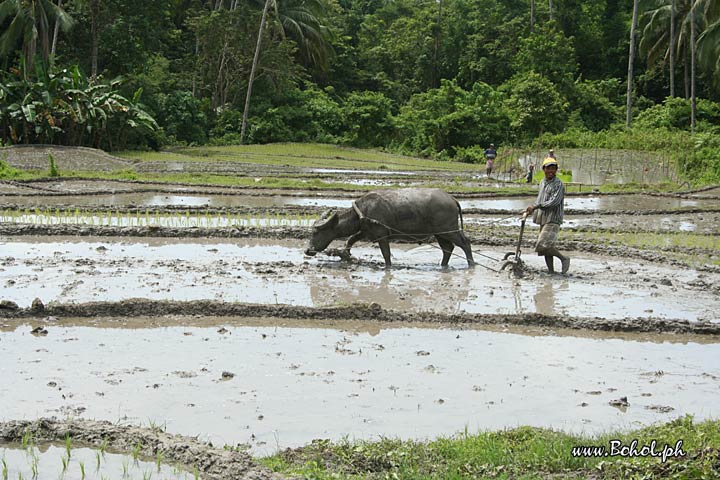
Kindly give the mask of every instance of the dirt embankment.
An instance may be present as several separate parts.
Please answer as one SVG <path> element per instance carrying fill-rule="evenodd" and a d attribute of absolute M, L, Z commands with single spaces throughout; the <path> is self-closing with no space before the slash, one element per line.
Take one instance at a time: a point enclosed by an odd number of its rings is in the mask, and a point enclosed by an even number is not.
<path fill-rule="evenodd" d="M 213 480 L 233 480 L 238 479 L 251 480 L 270 479 L 280 480 L 286 478 L 256 464 L 248 454 L 216 447 L 193 438 L 177 435 L 169 434 L 158 429 L 119 425 L 104 421 L 80 420 L 60 420 L 44 418 L 32 421 L 18 421 L 0 422 L 0 440 L 8 442 L 20 442 L 26 433 L 30 433 L 34 442 L 64 441 L 68 435 L 73 442 L 79 442 L 84 446 L 99 447 L 106 442 L 109 448 L 129 453 L 138 445 L 142 446 L 141 454 L 150 457 L 155 457 L 159 452 L 167 462 L 183 464 L 191 470 L 197 468 L 201 477 Z"/>
<path fill-rule="evenodd" d="M 423 323 L 449 325 L 461 325 L 465 324 L 494 326 L 507 325 L 619 332 L 639 332 L 714 335 L 720 335 L 720 324 L 705 321 L 691 322 L 677 319 L 645 318 L 608 319 L 599 317 L 576 317 L 564 315 L 547 315 L 534 313 L 516 314 L 476 314 L 468 313 L 446 314 L 434 312 L 402 312 L 384 309 L 376 303 L 336 307 L 317 308 L 287 305 L 265 305 L 219 302 L 206 300 L 181 302 L 175 301 L 158 301 L 142 299 L 131 299 L 118 302 L 92 302 L 80 304 L 53 304 L 40 308 L 20 308 L 11 302 L 0 302 L 0 318 L 93 317 L 129 317 L 150 316 L 157 317 L 170 315 L 224 317 L 262 317 L 291 319 L 369 321 L 400 323 Z"/>

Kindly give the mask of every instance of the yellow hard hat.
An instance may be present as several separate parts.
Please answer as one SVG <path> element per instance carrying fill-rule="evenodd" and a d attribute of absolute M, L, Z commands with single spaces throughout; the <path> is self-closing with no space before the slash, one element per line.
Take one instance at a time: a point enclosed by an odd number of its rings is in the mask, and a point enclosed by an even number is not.
<path fill-rule="evenodd" d="M 558 163 L 556 159 L 551 157 L 546 157 L 548 158 L 545 158 L 542 164 L 542 168 L 545 168 L 546 166 L 553 165 L 558 166 Z"/>

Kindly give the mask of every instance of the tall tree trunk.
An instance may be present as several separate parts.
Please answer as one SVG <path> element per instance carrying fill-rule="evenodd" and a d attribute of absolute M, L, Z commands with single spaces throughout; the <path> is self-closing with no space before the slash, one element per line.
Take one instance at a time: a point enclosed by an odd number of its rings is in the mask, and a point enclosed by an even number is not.
<path fill-rule="evenodd" d="M 253 62 L 249 79 L 243 115 L 240 138 L 240 144 L 244 143 L 248 115 L 250 104 L 251 95 L 254 78 L 257 67 L 261 45 L 263 30 L 264 30 L 267 13 L 271 0 L 266 0 L 265 3 L 262 14 L 261 19 Z"/>
<path fill-rule="evenodd" d="M 633 0 L 633 13 L 630 34 L 629 57 L 628 63 L 627 86 L 626 111 L 626 128 L 630 128 L 632 121 L 632 91 L 633 73 L 635 54 L 635 33 L 637 22 L 639 4 L 639 0 Z"/>
<path fill-rule="evenodd" d="M 689 100 L 690 96 L 690 84 L 689 69 L 688 58 L 687 45 L 684 49 L 683 55 L 684 67 L 683 71 L 684 75 L 684 98 Z"/>
<path fill-rule="evenodd" d="M 696 125 L 696 23 L 696 16 L 695 9 L 696 1 L 691 1 L 691 37 L 690 41 L 691 57 L 691 129 L 691 133 L 694 134 Z"/>
<path fill-rule="evenodd" d="M 530 30 L 531 34 L 534 30 L 535 18 L 535 0 L 530 0 Z"/>
<path fill-rule="evenodd" d="M 192 85 L 192 94 L 194 98 L 197 98 L 197 94 L 196 90 L 197 84 L 197 78 L 198 68 L 197 63 L 193 72 Z M 196 33 L 195 52 L 195 58 L 197 59 L 199 58 L 200 42 L 199 34 Z"/>
<path fill-rule="evenodd" d="M 670 97 L 675 97 L 675 84 L 674 80 L 675 68 L 675 8 L 676 0 L 672 0 L 671 4 L 670 27 L 670 35 L 669 58 L 670 89 Z"/>
<path fill-rule="evenodd" d="M 98 63 L 99 37 L 99 11 L 100 9 L 99 0 L 91 0 L 90 4 L 91 16 L 91 35 L 92 39 L 91 66 L 91 78 L 95 79 L 97 77 Z"/>
<path fill-rule="evenodd" d="M 549 18 L 551 22 L 554 18 L 553 11 L 553 4 L 552 0 L 549 0 L 548 5 L 549 3 Z"/>
<path fill-rule="evenodd" d="M 51 49 L 51 62 L 54 63 L 55 53 L 56 55 L 56 49 L 59 33 L 59 19 L 56 19 L 54 28 L 52 44 Z M 62 8 L 63 0 L 58 0 L 58 5 L 57 3 L 58 8 Z"/>
<path fill-rule="evenodd" d="M 434 52 L 434 57 L 433 76 L 432 85 L 434 88 L 438 88 L 440 83 L 439 62 L 440 53 L 441 37 L 442 4 L 442 0 L 438 0 L 437 32 L 436 34 Z"/>

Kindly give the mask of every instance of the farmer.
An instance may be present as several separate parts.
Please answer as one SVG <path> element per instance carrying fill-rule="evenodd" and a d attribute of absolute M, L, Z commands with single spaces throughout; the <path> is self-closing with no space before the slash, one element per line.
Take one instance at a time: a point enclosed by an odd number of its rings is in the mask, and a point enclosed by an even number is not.
<path fill-rule="evenodd" d="M 548 157 L 551 158 L 556 159 L 554 152 L 554 149 L 550 148 L 552 149 L 549 149 Z"/>
<path fill-rule="evenodd" d="M 486 160 L 486 174 L 489 178 L 493 169 L 494 159 L 496 158 L 497 154 L 495 147 L 492 142 L 489 147 L 489 148 L 485 149 L 484 153 Z"/>
<path fill-rule="evenodd" d="M 563 221 L 564 185 L 557 176 L 558 166 L 557 160 L 551 157 L 546 157 L 543 162 L 542 167 L 544 174 L 544 179 L 540 182 L 539 192 L 535 203 L 526 208 L 527 214 L 532 214 L 534 223 L 541 225 L 535 248 L 539 256 L 544 256 L 548 271 L 554 273 L 553 257 L 558 257 L 561 262 L 563 275 L 569 270 L 570 258 L 561 253 L 556 246 L 558 231 Z"/>

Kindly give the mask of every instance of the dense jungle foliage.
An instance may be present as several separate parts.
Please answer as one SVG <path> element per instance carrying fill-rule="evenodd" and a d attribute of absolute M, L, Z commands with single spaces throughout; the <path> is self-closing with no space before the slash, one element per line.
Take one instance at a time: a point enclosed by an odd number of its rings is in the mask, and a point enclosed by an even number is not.
<path fill-rule="evenodd" d="M 243 114 L 259 32 L 261 41 L 244 143 L 321 142 L 384 148 L 399 152 L 471 162 L 479 162 L 489 141 L 499 146 L 543 145 L 676 151 L 690 180 L 720 181 L 720 0 L 639 0 L 636 60 L 632 62 L 631 127 L 626 126 L 627 85 L 633 0 L 284 0 L 0 0 L 0 141 L 4 143 L 51 143 L 93 146 L 106 149 L 153 148 L 177 144 L 240 144 Z M 692 90 L 697 98 L 696 124 L 691 135 Z M 261 30 L 264 6 L 268 14 Z"/>

